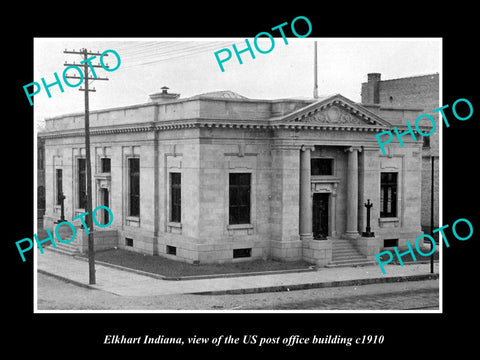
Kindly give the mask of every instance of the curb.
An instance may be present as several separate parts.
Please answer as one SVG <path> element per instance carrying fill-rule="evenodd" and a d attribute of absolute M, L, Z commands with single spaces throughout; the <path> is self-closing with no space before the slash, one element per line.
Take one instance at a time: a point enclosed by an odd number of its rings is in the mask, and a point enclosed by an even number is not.
<path fill-rule="evenodd" d="M 45 270 L 39 269 L 37 267 L 37 273 L 38 273 L 55 278 L 71 284 L 75 285 L 92 290 L 92 289 L 96 290 L 100 290 L 98 288 L 93 285 L 86 284 L 57 274 Z"/>
<path fill-rule="evenodd" d="M 435 280 L 439 278 L 439 274 L 424 274 L 420 275 L 415 275 L 391 277 L 358 279 L 335 281 L 299 284 L 262 287 L 240 289 L 222 290 L 207 291 L 190 293 L 190 294 L 201 295 L 224 295 L 247 294 L 267 292 L 277 292 L 323 288 L 349 286 L 374 284 L 410 281 Z"/>
<path fill-rule="evenodd" d="M 439 278 L 439 274 L 421 274 L 419 275 L 400 276 L 392 277 L 357 279 L 334 281 L 299 284 L 270 286 L 224 290 L 217 290 L 185 293 L 185 294 L 206 295 L 229 295 L 248 294 L 270 292 L 276 292 L 302 290 L 322 288 L 349 286 L 358 286 L 372 284 L 414 281 L 435 280 Z M 69 283 L 89 289 L 108 291 L 104 289 L 99 288 L 95 285 L 91 285 L 67 278 L 63 276 L 46 271 L 41 269 L 37 269 L 37 272 L 45 275 L 50 276 Z"/>

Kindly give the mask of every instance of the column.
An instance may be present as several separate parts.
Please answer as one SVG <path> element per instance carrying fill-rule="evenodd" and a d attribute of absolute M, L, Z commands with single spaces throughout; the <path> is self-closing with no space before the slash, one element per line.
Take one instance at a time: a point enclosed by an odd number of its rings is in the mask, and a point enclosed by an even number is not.
<path fill-rule="evenodd" d="M 358 159 L 358 153 L 362 149 L 359 147 L 351 147 L 346 150 L 348 155 L 347 184 L 347 214 L 346 231 L 345 236 L 353 238 L 359 236 L 358 229 Z"/>
<path fill-rule="evenodd" d="M 311 151 L 313 150 L 313 146 L 308 146 L 302 145 L 300 153 L 300 216 L 299 231 L 301 240 L 309 240 L 313 239 L 312 222 L 312 206 L 311 183 Z"/>

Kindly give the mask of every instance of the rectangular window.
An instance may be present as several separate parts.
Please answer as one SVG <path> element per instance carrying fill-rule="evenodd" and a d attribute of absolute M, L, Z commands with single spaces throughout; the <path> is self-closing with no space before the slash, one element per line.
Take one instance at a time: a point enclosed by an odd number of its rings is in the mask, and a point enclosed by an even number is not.
<path fill-rule="evenodd" d="M 111 159 L 109 158 L 102 158 L 101 161 L 101 169 L 102 173 L 110 173 L 111 171 Z"/>
<path fill-rule="evenodd" d="M 61 203 L 63 192 L 63 188 L 62 169 L 57 169 L 56 172 L 56 205 L 61 205 Z"/>
<path fill-rule="evenodd" d="M 333 159 L 321 158 L 315 158 L 311 159 L 311 175 L 333 175 Z"/>
<path fill-rule="evenodd" d="M 233 252 L 233 258 L 240 258 L 251 257 L 251 248 L 244 248 L 242 249 L 234 249 Z"/>
<path fill-rule="evenodd" d="M 43 170 L 44 168 L 44 148 L 42 147 L 38 147 L 37 156 L 37 164 L 38 170 Z"/>
<path fill-rule="evenodd" d="M 170 255 L 176 255 L 176 250 L 178 249 L 174 246 L 166 245 L 166 253 Z"/>
<path fill-rule="evenodd" d="M 133 239 L 131 238 L 125 238 L 125 246 L 132 247 L 133 247 Z"/>
<path fill-rule="evenodd" d="M 229 225 L 240 224 L 250 224 L 251 190 L 251 173 L 229 173 Z"/>
<path fill-rule="evenodd" d="M 128 158 L 129 183 L 129 216 L 140 217 L 140 158 Z"/>
<path fill-rule="evenodd" d="M 424 138 L 423 136 L 423 143 L 422 147 L 425 148 L 430 148 L 430 138 L 429 136 L 425 136 Z"/>
<path fill-rule="evenodd" d="M 398 239 L 384 239 L 384 247 L 397 247 L 398 245 Z"/>
<path fill-rule="evenodd" d="M 171 200 L 170 205 L 171 205 L 170 212 L 170 221 L 180 223 L 181 221 L 181 173 L 170 173 L 170 196 Z"/>
<path fill-rule="evenodd" d="M 397 217 L 397 173 L 381 173 L 381 183 L 380 206 L 380 217 Z"/>
<path fill-rule="evenodd" d="M 78 208 L 82 209 L 86 209 L 87 205 L 86 182 L 86 159 L 82 158 L 77 159 L 78 171 Z"/>

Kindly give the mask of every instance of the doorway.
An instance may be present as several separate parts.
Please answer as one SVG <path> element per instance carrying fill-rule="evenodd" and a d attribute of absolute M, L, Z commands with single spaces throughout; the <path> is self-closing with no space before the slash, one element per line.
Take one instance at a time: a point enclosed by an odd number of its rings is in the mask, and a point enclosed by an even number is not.
<path fill-rule="evenodd" d="M 312 226 L 313 234 L 313 238 L 317 240 L 326 239 L 328 235 L 329 227 L 328 228 L 329 212 L 329 193 L 313 193 L 313 204 L 312 219 L 313 223 Z"/>
<path fill-rule="evenodd" d="M 108 207 L 109 207 L 109 190 L 106 188 L 102 188 L 101 191 L 101 195 L 102 205 Z M 109 216 L 109 212 L 103 209 L 103 214 L 102 218 L 103 224 L 104 225 L 108 224 L 110 221 Z"/>

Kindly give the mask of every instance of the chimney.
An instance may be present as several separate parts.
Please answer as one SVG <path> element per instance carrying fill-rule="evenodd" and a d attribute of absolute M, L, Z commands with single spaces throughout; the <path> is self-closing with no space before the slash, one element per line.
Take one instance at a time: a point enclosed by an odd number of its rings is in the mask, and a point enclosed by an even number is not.
<path fill-rule="evenodd" d="M 158 103 L 160 103 L 175 100 L 179 98 L 181 94 L 171 93 L 168 92 L 169 88 L 167 86 L 163 86 L 162 88 L 161 86 L 161 92 L 155 93 L 149 95 L 150 101 Z"/>
<path fill-rule="evenodd" d="M 379 73 L 370 73 L 366 76 L 368 76 L 367 91 L 367 103 L 379 104 L 380 102 L 379 85 L 380 80 L 381 82 L 381 74 Z"/>

